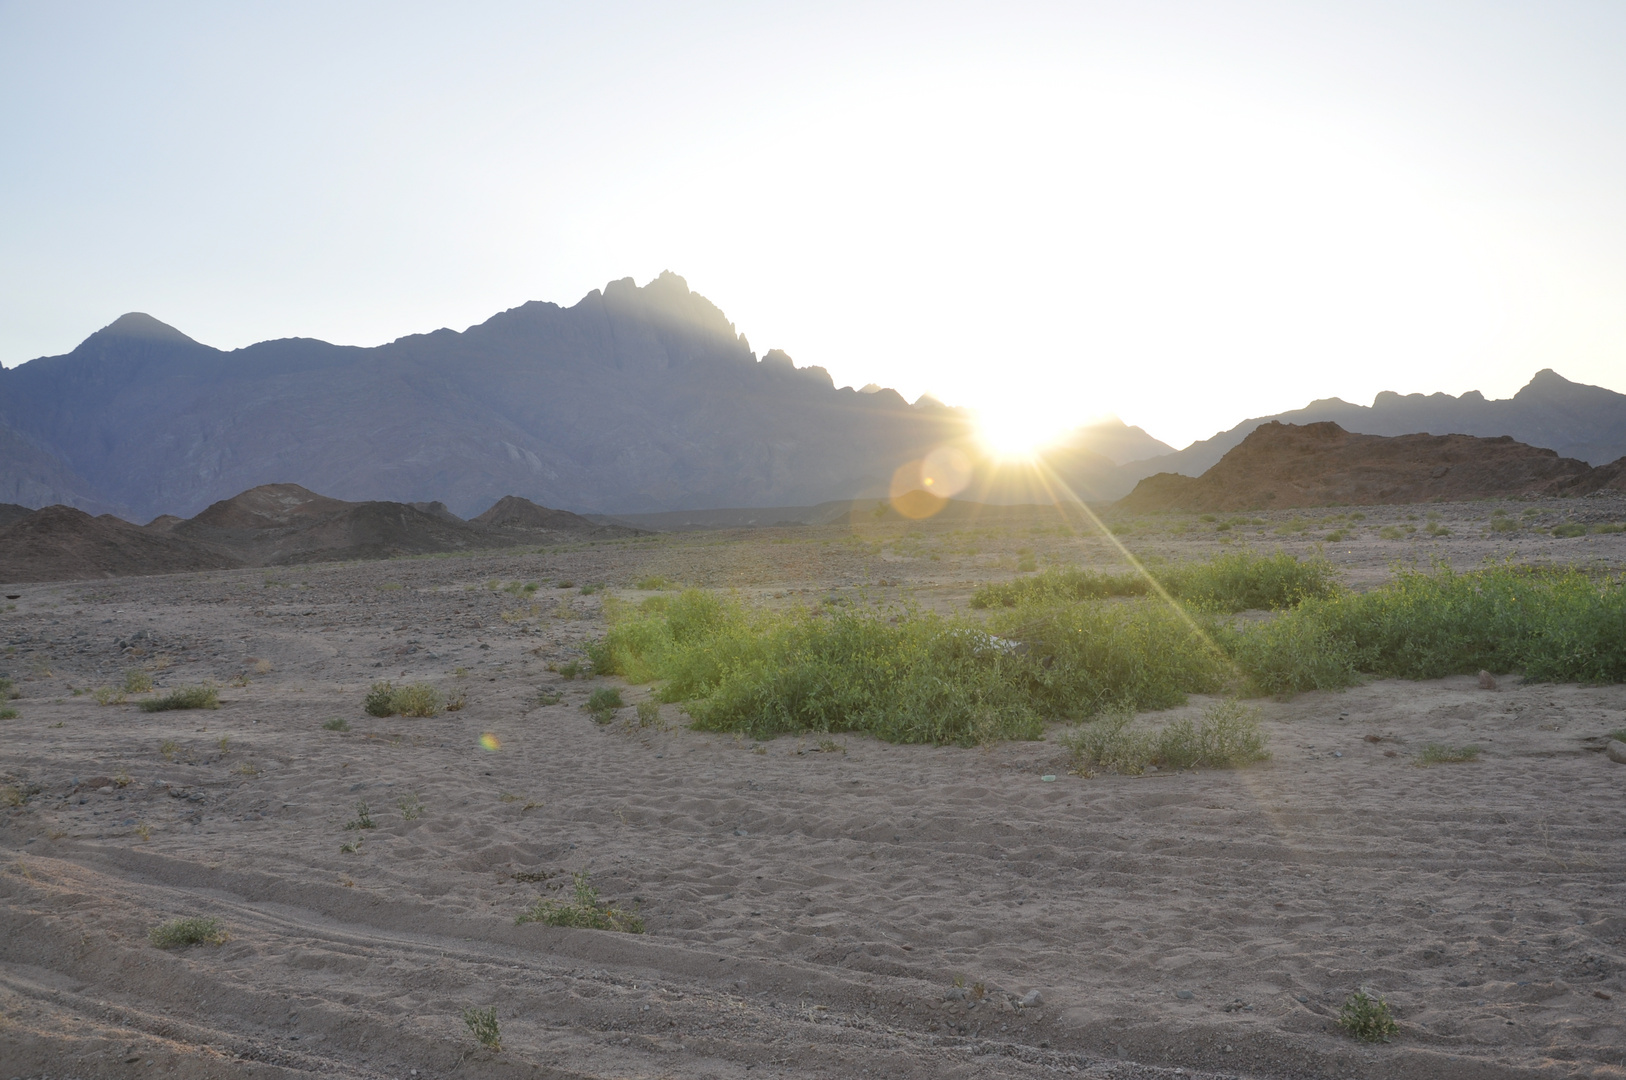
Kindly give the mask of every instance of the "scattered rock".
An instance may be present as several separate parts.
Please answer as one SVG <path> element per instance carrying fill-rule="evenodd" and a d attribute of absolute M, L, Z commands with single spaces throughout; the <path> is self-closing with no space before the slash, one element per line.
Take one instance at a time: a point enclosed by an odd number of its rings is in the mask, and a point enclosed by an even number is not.
<path fill-rule="evenodd" d="M 1612 761 L 1617 763 L 1626 764 L 1626 743 L 1612 738 L 1605 747 L 1605 754 Z"/>
<path fill-rule="evenodd" d="M 1485 690 L 1497 690 L 1497 682 L 1494 676 L 1486 670 L 1480 670 L 1477 677 L 1479 688 Z"/>
<path fill-rule="evenodd" d="M 1190 1000 L 1194 998 L 1194 991 L 1187 989 L 1181 989 L 1176 991 L 1175 995 L 1178 1000 Z"/>
<path fill-rule="evenodd" d="M 1035 989 L 1030 991 L 1017 1002 L 1018 1007 L 1023 1008 L 1036 1008 L 1043 1003 L 1041 992 Z"/>

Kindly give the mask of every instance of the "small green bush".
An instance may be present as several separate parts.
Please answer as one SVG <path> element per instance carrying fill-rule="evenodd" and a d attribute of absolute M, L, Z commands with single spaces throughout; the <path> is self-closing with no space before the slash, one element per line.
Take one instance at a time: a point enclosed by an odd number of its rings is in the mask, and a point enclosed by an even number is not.
<path fill-rule="evenodd" d="M 1270 756 L 1256 709 L 1248 709 L 1235 700 L 1227 700 L 1210 707 L 1199 722 L 1181 719 L 1155 731 L 1135 728 L 1133 711 L 1118 709 L 1062 737 L 1061 742 L 1072 754 L 1072 770 L 1087 777 L 1100 770 L 1138 776 L 1152 765 L 1161 769 L 1208 768 L 1232 768 L 1267 760 Z"/>
<path fill-rule="evenodd" d="M 139 669 L 134 668 L 126 670 L 124 678 L 124 690 L 128 693 L 143 693 L 150 692 L 153 688 L 153 681 L 150 674 Z"/>
<path fill-rule="evenodd" d="M 675 587 L 669 579 L 658 575 L 649 575 L 638 580 L 635 585 L 638 590 L 647 591 L 656 591 L 669 590 Z"/>
<path fill-rule="evenodd" d="M 209 917 L 177 918 L 152 928 L 147 932 L 150 943 L 159 948 L 168 949 L 203 943 L 217 945 L 224 943 L 228 937 L 217 918 Z"/>
<path fill-rule="evenodd" d="M 1426 766 L 1445 763 L 1464 763 L 1476 760 L 1480 752 L 1479 747 L 1471 745 L 1458 747 L 1437 743 L 1429 743 L 1423 747 L 1417 756 L 1416 763 L 1420 766 Z"/>
<path fill-rule="evenodd" d="M 1370 1042 L 1386 1042 L 1399 1031 L 1390 1007 L 1385 1000 L 1368 995 L 1364 989 L 1351 994 L 1343 1005 L 1337 1020 L 1338 1025 L 1354 1038 Z"/>
<path fill-rule="evenodd" d="M 1586 525 L 1573 522 L 1558 524 L 1552 528 L 1551 533 L 1555 538 L 1572 538 L 1586 535 L 1589 531 Z"/>
<path fill-rule="evenodd" d="M 1278 609 L 1291 607 L 1308 598 L 1332 596 L 1339 590 L 1332 565 L 1319 557 L 1301 561 L 1281 551 L 1267 557 L 1241 550 L 1200 563 L 1147 565 L 1146 573 L 1130 572 L 1113 574 L 1077 569 L 1048 570 L 1032 577 L 982 586 L 973 593 L 970 606 L 980 609 L 1125 596 L 1156 595 L 1155 584 L 1177 599 L 1211 610 L 1234 612 L 1251 609 Z"/>
<path fill-rule="evenodd" d="M 374 683 L 363 703 L 364 711 L 376 717 L 386 717 L 398 715 L 423 718 L 438 715 L 446 705 L 440 692 L 429 683 L 414 683 L 398 688 L 386 680 Z"/>
<path fill-rule="evenodd" d="M 178 688 L 161 697 L 142 700 L 139 704 L 141 711 L 146 712 L 195 709 L 215 709 L 219 707 L 218 691 L 211 687 L 199 685 Z"/>
<path fill-rule="evenodd" d="M 1509 533 L 1519 530 L 1519 520 L 1509 517 L 1493 517 L 1489 527 L 1491 531 L 1498 533 Z"/>
<path fill-rule="evenodd" d="M 127 692 L 122 688 L 117 688 L 109 686 L 96 687 L 93 697 L 100 706 L 106 706 L 125 703 L 127 699 Z"/>
<path fill-rule="evenodd" d="M 471 1007 L 464 1010 L 463 1018 L 472 1036 L 483 1045 L 493 1050 L 501 1051 L 502 1047 L 498 1022 L 494 1008 L 479 1009 Z"/>
<path fill-rule="evenodd" d="M 616 711 L 625 706 L 619 689 L 602 687 L 593 691 L 584 707 L 592 714 L 598 723 L 607 723 Z"/>
<path fill-rule="evenodd" d="M 363 800 L 356 803 L 356 818 L 345 824 L 344 829 L 349 830 L 366 830 L 376 828 L 376 823 L 372 817 L 368 803 Z"/>
<path fill-rule="evenodd" d="M 363 710 L 374 717 L 389 717 L 395 714 L 393 684 L 388 681 L 374 682 L 364 701 Z"/>
<path fill-rule="evenodd" d="M 636 914 L 621 910 L 601 901 L 584 871 L 573 874 L 573 896 L 569 901 L 541 898 L 515 919 L 517 924 L 538 922 L 548 926 L 644 933 L 644 921 Z"/>
<path fill-rule="evenodd" d="M 6 706 L 0 706 L 0 720 L 8 720 L 18 718 L 19 712 L 17 708 L 8 705 Z"/>
<path fill-rule="evenodd" d="M 350 725 L 346 719 L 335 717 L 325 722 L 322 726 L 325 730 L 344 732 L 350 730 Z"/>
<path fill-rule="evenodd" d="M 394 711 L 405 717 L 423 718 L 438 715 L 444 707 L 444 701 L 439 691 L 430 684 L 421 682 L 411 684 L 397 689 L 392 696 L 392 704 Z"/>

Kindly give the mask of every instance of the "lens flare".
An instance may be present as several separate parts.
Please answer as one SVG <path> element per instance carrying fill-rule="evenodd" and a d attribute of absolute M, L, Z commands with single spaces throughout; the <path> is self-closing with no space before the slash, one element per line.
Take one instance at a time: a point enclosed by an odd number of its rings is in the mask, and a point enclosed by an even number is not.
<path fill-rule="evenodd" d="M 928 453 L 923 459 L 909 462 L 895 469 L 889 487 L 888 498 L 893 509 L 904 517 L 917 520 L 933 516 L 946 505 L 948 499 L 966 488 L 973 478 L 972 460 L 963 451 L 951 446 L 941 446 Z"/>
<path fill-rule="evenodd" d="M 963 490 L 970 484 L 972 477 L 972 462 L 967 454 L 954 446 L 940 446 L 926 455 L 920 466 L 920 480 L 924 489 L 941 498 L 951 497 Z"/>
<path fill-rule="evenodd" d="M 479 743 L 482 748 L 487 751 L 498 751 L 501 747 L 501 742 L 495 734 L 487 732 L 481 735 Z"/>

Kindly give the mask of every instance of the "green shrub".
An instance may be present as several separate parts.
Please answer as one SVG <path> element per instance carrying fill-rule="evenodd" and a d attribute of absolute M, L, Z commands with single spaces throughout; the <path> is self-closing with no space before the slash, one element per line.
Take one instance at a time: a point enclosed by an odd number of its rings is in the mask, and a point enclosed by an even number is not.
<path fill-rule="evenodd" d="M 644 922 L 637 914 L 618 909 L 600 900 L 597 891 L 591 886 L 586 872 L 578 872 L 573 875 L 573 896 L 569 901 L 541 898 L 516 918 L 516 924 L 538 922 L 548 926 L 644 933 Z"/>
<path fill-rule="evenodd" d="M 178 688 L 161 697 L 143 700 L 138 704 L 142 712 L 149 712 L 194 709 L 215 709 L 219 707 L 218 694 L 215 688 L 199 685 Z"/>
<path fill-rule="evenodd" d="M 327 730 L 342 732 L 350 730 L 350 726 L 345 719 L 335 717 L 323 723 L 322 727 Z"/>
<path fill-rule="evenodd" d="M 127 693 L 124 689 L 106 686 L 96 688 L 93 697 L 100 706 L 105 706 L 125 703 L 127 699 Z"/>
<path fill-rule="evenodd" d="M 0 720 L 16 719 L 19 715 L 18 709 L 9 705 L 7 706 L 0 706 Z"/>
<path fill-rule="evenodd" d="M 502 1047 L 498 1022 L 494 1008 L 479 1009 L 471 1007 L 464 1010 L 463 1018 L 472 1036 L 483 1045 L 493 1050 L 501 1051 Z"/>
<path fill-rule="evenodd" d="M 149 673 L 133 668 L 126 670 L 124 677 L 124 690 L 128 693 L 143 693 L 150 692 L 153 688 L 153 681 Z"/>
<path fill-rule="evenodd" d="M 393 710 L 403 716 L 420 718 L 436 716 L 441 712 L 445 704 L 440 692 L 431 684 L 419 682 L 396 689 L 392 697 Z"/>
<path fill-rule="evenodd" d="M 1088 603 L 1027 604 L 995 615 L 988 626 L 1003 639 L 1021 643 L 1026 652 L 999 666 L 998 671 L 1031 711 L 1047 718 L 1083 718 L 1116 706 L 1138 710 L 1168 708 L 1184 703 L 1186 693 L 1218 691 L 1231 677 L 1230 662 L 1215 642 L 1216 625 L 1210 617 L 1191 616 L 1161 600 L 1149 598 L 1122 604 Z"/>
<path fill-rule="evenodd" d="M 618 689 L 601 687 L 592 692 L 584 707 L 591 713 L 597 722 L 606 723 L 611 719 L 616 711 L 625 706 Z"/>
<path fill-rule="evenodd" d="M 1586 525 L 1573 522 L 1558 524 L 1552 528 L 1551 533 L 1555 538 L 1572 538 L 1586 535 L 1589 531 Z"/>
<path fill-rule="evenodd" d="M 1387 1041 L 1399 1031 L 1389 1006 L 1383 999 L 1370 996 L 1363 990 L 1358 990 L 1345 1001 L 1337 1020 L 1338 1025 L 1355 1038 L 1371 1042 Z"/>
<path fill-rule="evenodd" d="M 1233 699 L 1209 707 L 1200 721 L 1178 720 L 1158 730 L 1136 729 L 1132 710 L 1117 709 L 1061 737 L 1061 743 L 1071 752 L 1073 772 L 1088 776 L 1103 770 L 1138 776 L 1151 765 L 1162 769 L 1233 768 L 1270 758 L 1257 710 L 1246 708 Z"/>
<path fill-rule="evenodd" d="M 1310 600 L 1268 624 L 1231 632 L 1226 640 L 1239 667 L 1259 691 L 1278 693 L 1349 685 L 1357 672 L 1379 676 L 1424 679 L 1486 671 L 1519 671 L 1533 681 L 1626 682 L 1626 581 L 1618 577 L 1595 581 L 1579 571 L 1501 566 L 1466 574 L 1442 568 L 1429 573 L 1401 570 L 1390 584 L 1366 593 Z"/>
<path fill-rule="evenodd" d="M 169 949 L 203 943 L 218 945 L 229 939 L 218 919 L 211 917 L 177 918 L 152 928 L 147 932 L 150 943 L 162 949 Z"/>
<path fill-rule="evenodd" d="M 1154 710 L 1182 703 L 1188 693 L 1235 690 L 1278 695 L 1351 686 L 1363 675 L 1425 679 L 1479 670 L 1520 671 L 1529 679 L 1592 682 L 1626 681 L 1626 586 L 1620 578 L 1596 581 L 1579 572 L 1500 567 L 1472 573 L 1401 571 L 1390 584 L 1360 595 L 1337 590 L 1324 571 L 1281 556 L 1263 560 L 1245 553 L 1189 568 L 1160 568 L 1158 572 L 1193 602 L 1188 607 L 1132 591 L 1145 581 L 1074 571 L 1044 574 L 1005 586 L 986 625 L 904 607 L 879 610 L 845 606 L 769 611 L 696 590 L 609 608 L 610 632 L 588 648 L 597 672 L 622 674 L 634 683 L 657 681 L 656 700 L 683 703 L 695 727 L 769 738 L 779 734 L 865 731 L 887 741 L 971 744 L 997 739 L 1037 737 L 1044 719 L 1085 718 L 1111 709 Z M 1240 604 L 1291 603 L 1274 619 L 1235 623 L 1218 611 Z M 1132 593 L 1125 601 L 1088 598 L 1113 591 Z"/>
<path fill-rule="evenodd" d="M 387 681 L 374 682 L 364 701 L 363 708 L 370 715 L 377 717 L 389 717 L 395 714 L 393 683 Z"/>
<path fill-rule="evenodd" d="M 1416 762 L 1420 767 L 1443 763 L 1464 763 L 1476 760 L 1480 752 L 1479 747 L 1471 745 L 1458 747 L 1437 743 L 1429 743 L 1423 747 L 1417 756 Z"/>
<path fill-rule="evenodd" d="M 667 578 L 657 575 L 649 575 L 638 580 L 635 585 L 638 590 L 647 591 L 660 591 L 675 588 L 674 584 Z"/>
<path fill-rule="evenodd" d="M 739 731 L 761 738 L 789 732 L 865 730 L 892 741 L 972 743 L 992 738 L 1037 736 L 1040 724 L 1018 684 L 999 675 L 1021 663 L 984 630 L 961 621 L 908 611 L 891 620 L 884 614 L 837 608 L 827 612 L 750 610 L 713 594 L 691 590 L 674 597 L 652 597 L 633 610 L 613 611 L 610 633 L 590 649 L 596 671 L 623 673 L 632 681 L 666 680 L 655 695 L 659 700 L 684 702 L 698 729 Z"/>
<path fill-rule="evenodd" d="M 365 800 L 356 803 L 356 818 L 345 824 L 344 829 L 349 830 L 366 830 L 376 828 L 376 823 L 371 815 L 369 806 Z"/>
<path fill-rule="evenodd" d="M 1293 606 L 1308 598 L 1331 596 L 1338 591 L 1333 566 L 1320 557 L 1302 561 L 1280 551 L 1268 557 L 1242 551 L 1221 555 L 1204 563 L 1148 564 L 1146 573 L 1130 572 L 1112 574 L 1074 568 L 1049 570 L 1032 577 L 982 586 L 974 592 L 970 602 L 973 608 L 1015 607 L 1024 604 L 1155 594 L 1154 582 L 1175 598 L 1208 609 L 1233 612 L 1251 609 L 1279 609 Z"/>
<path fill-rule="evenodd" d="M 364 712 L 376 717 L 387 717 L 397 715 L 422 718 L 438 715 L 446 705 L 440 692 L 431 684 L 420 682 L 397 688 L 388 680 L 374 683 L 363 703 Z"/>
<path fill-rule="evenodd" d="M 1510 517 L 1493 517 L 1489 526 L 1491 531 L 1499 533 L 1507 533 L 1517 531 L 1519 524 L 1518 520 Z"/>

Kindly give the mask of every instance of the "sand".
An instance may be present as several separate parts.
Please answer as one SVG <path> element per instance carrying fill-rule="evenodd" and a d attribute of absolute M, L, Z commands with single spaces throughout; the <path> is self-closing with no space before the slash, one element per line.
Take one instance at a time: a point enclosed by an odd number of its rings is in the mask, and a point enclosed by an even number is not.
<path fill-rule="evenodd" d="M 688 731 L 674 706 L 643 728 L 631 707 L 648 689 L 557 674 L 602 627 L 602 594 L 554 587 L 603 581 L 629 599 L 644 574 L 739 591 L 767 603 L 812 602 L 833 592 L 955 607 L 976 581 L 1010 575 L 1023 552 L 1108 566 L 1107 544 L 1026 530 L 933 529 L 899 542 L 900 530 L 794 529 L 692 534 L 571 549 L 5 588 L 5 664 L 24 694 L 0 729 L 0 783 L 37 794 L 0 816 L 0 1077 L 941 1077 L 1386 1077 L 1615 1076 L 1626 1074 L 1626 837 L 1621 812 L 1626 770 L 1600 753 L 1606 732 L 1626 726 L 1626 687 L 1377 681 L 1347 692 L 1258 702 L 1275 757 L 1251 769 L 1127 777 L 1070 775 L 1055 739 L 975 749 L 888 746 L 865 738 L 742 740 Z M 1370 510 L 1356 541 L 1326 547 L 1357 585 L 1381 580 L 1396 557 L 1474 565 L 1489 556 L 1626 565 L 1626 535 L 1559 541 L 1538 533 L 1486 534 L 1490 504 L 1435 508 L 1451 537 L 1381 540 L 1420 508 Z M 644 935 L 515 924 L 515 915 L 580 872 L 648 924 Z M 113 682 L 140 666 L 168 687 L 210 679 L 221 685 L 220 710 L 147 714 L 73 693 Z M 428 680 L 466 706 L 430 719 L 370 718 L 359 707 L 370 682 Z M 1125 540 L 1151 555 L 1205 555 L 1230 542 L 1194 517 L 1130 522 Z M 1388 1045 L 1355 1043 L 1332 1024 L 1345 996 L 1364 985 L 1393 1004 L 1401 1034 Z M 172 917 L 216 916 L 231 939 L 167 952 L 147 944 L 147 929 Z M 1308 551 L 1316 534 L 1277 514 L 1244 541 Z M 1427 742 L 1482 746 L 1478 761 L 1420 768 L 1415 754 Z M 581 707 L 593 688 L 620 685 L 630 707 L 600 726 Z M 495 1008 L 504 1049 L 480 1047 L 461 1019 L 466 1007 Z M 377 828 L 347 830 L 364 800 Z M 508 582 L 542 582 L 533 595 L 503 591 Z"/>

